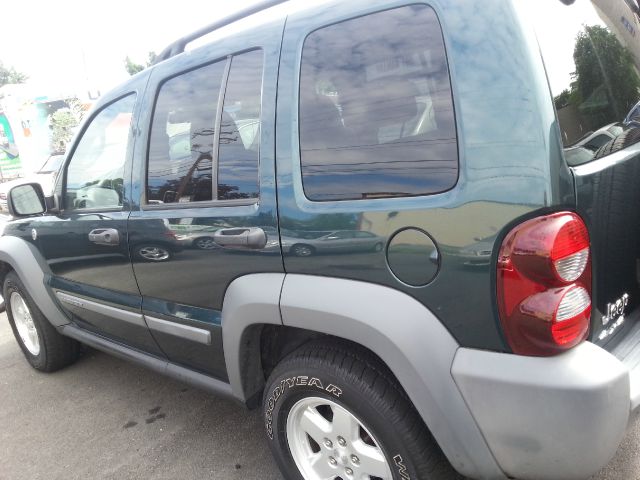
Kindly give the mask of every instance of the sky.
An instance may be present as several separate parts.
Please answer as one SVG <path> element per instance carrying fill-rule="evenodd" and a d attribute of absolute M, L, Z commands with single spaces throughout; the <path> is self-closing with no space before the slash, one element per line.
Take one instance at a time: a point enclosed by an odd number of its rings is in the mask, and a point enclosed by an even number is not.
<path fill-rule="evenodd" d="M 104 93 L 128 77 L 123 61 L 127 55 L 137 63 L 144 63 L 150 50 L 159 53 L 170 43 L 185 34 L 256 2 L 256 0 L 181 0 L 174 2 L 156 2 L 136 0 L 85 1 L 71 0 L 34 0 L 30 1 L 4 0 L 2 8 L 2 40 L 0 44 L 0 62 L 28 75 L 36 95 L 49 95 L 85 92 L 88 88 L 100 90 Z"/>
<path fill-rule="evenodd" d="M 577 34 L 583 29 L 583 25 L 604 25 L 589 0 L 578 0 L 570 8 L 558 1 L 540 0 L 525 0 L 529 5 L 530 13 L 543 56 L 553 95 L 557 95 L 570 86 L 571 75 L 575 70 L 575 64 L 573 60 L 573 51 Z"/>
<path fill-rule="evenodd" d="M 28 75 L 35 91 L 44 94 L 85 92 L 88 88 L 105 92 L 128 77 L 124 67 L 124 58 L 128 55 L 137 63 L 144 63 L 149 51 L 159 52 L 175 39 L 219 18 L 252 4 L 258 0 L 184 0 L 168 3 L 143 0 L 112 0 L 108 2 L 89 2 L 77 0 L 33 0 L 29 2 L 16 0 L 5 0 L 2 11 L 2 41 L 0 45 L 0 61 Z M 588 0 L 577 0 L 570 9 L 557 0 L 523 0 L 529 7 L 544 56 L 553 93 L 558 94 L 569 85 L 570 75 L 575 69 L 572 56 L 575 37 L 585 23 L 590 25 L 602 23 Z"/>

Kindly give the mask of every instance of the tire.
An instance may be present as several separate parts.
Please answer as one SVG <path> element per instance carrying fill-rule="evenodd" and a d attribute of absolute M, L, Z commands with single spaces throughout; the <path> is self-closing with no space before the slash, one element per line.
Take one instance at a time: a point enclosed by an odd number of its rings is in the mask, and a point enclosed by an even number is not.
<path fill-rule="evenodd" d="M 166 246 L 158 244 L 145 244 L 136 246 L 134 252 L 135 257 L 146 262 L 162 262 L 170 260 L 172 256 L 171 250 Z"/>
<path fill-rule="evenodd" d="M 53 372 L 71 364 L 77 360 L 80 350 L 80 345 L 77 341 L 60 335 L 39 309 L 19 278 L 14 272 L 9 272 L 5 279 L 3 291 L 4 298 L 6 298 L 7 316 L 15 337 L 22 351 L 30 365 L 35 369 L 44 372 Z"/>
<path fill-rule="evenodd" d="M 446 479 L 462 478 L 451 467 L 435 441 L 399 385 L 385 366 L 374 356 L 367 351 L 342 342 L 321 340 L 304 345 L 279 363 L 268 380 L 263 399 L 263 412 L 269 445 L 286 480 L 315 480 L 320 477 L 347 480 L 354 478 L 391 478 L 395 480 Z M 314 465 L 308 460 L 310 455 L 319 458 Z"/>
<path fill-rule="evenodd" d="M 593 160 L 607 156 L 619 150 L 623 149 L 640 141 L 640 128 L 634 128 L 627 130 L 598 149 L 594 155 Z"/>
<path fill-rule="evenodd" d="M 593 250 L 598 255 L 596 260 L 597 275 L 594 275 L 594 286 L 599 294 L 598 308 L 605 312 L 607 302 L 618 297 L 627 292 L 630 297 L 629 312 L 638 306 L 639 285 L 640 279 L 637 260 L 640 254 L 638 240 L 640 233 L 640 212 L 635 208 L 630 207 L 640 204 L 640 192 L 635 186 L 640 178 L 640 164 L 633 159 L 603 170 L 594 180 L 594 195 L 597 200 L 594 204 L 592 216 L 593 230 L 592 240 Z"/>
<path fill-rule="evenodd" d="M 1 313 L 5 312 L 6 308 L 6 304 L 4 300 L 4 295 L 0 293 L 0 313 Z"/>
<path fill-rule="evenodd" d="M 381 252 L 383 249 L 383 244 L 380 242 L 379 242 L 375 244 L 373 250 L 375 252 Z"/>
<path fill-rule="evenodd" d="M 315 250 L 312 246 L 305 244 L 296 244 L 291 247 L 291 253 L 298 257 L 307 257 L 311 256 L 315 254 Z"/>

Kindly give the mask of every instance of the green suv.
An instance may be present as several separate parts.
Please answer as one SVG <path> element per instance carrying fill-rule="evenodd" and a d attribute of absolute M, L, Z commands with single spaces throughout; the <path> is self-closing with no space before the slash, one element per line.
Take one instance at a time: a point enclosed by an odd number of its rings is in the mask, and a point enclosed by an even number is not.
<path fill-rule="evenodd" d="M 0 276 L 10 324 L 29 364 L 47 373 L 73 363 L 84 343 L 262 411 L 269 444 L 287 480 L 407 480 L 452 478 L 460 474 L 477 479 L 584 479 L 606 465 L 620 444 L 631 414 L 640 402 L 640 128 L 620 122 L 640 97 L 640 8 L 635 0 L 484 0 L 367 0 L 310 2 L 295 0 L 263 2 L 174 42 L 159 57 L 158 62 L 101 98 L 73 140 L 50 197 L 35 184 L 18 185 L 9 192 L 8 206 L 13 216 L 0 238 Z M 621 123 L 602 145 L 579 144 L 603 126 Z M 578 165 L 565 160 L 580 147 Z"/>

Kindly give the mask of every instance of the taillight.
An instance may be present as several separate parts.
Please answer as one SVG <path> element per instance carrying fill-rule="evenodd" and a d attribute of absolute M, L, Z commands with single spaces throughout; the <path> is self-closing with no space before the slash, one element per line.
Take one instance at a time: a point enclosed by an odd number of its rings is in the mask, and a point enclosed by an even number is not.
<path fill-rule="evenodd" d="M 497 282 L 497 295 L 500 318 L 508 342 L 514 353 L 525 355 L 546 356 L 555 354 L 575 346 L 586 338 L 589 329 L 591 310 L 591 263 L 588 231 L 582 219 L 574 213 L 562 212 L 532 219 L 517 226 L 509 233 L 503 242 L 498 259 Z"/>

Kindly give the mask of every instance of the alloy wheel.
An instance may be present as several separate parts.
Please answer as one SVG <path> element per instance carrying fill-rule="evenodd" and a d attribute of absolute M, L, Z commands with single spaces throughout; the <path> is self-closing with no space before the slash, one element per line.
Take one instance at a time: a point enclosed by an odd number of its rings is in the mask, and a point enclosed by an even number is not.
<path fill-rule="evenodd" d="M 11 312 L 15 325 L 17 331 L 23 344 L 26 348 L 33 356 L 37 356 L 40 352 L 40 339 L 30 311 L 26 303 L 20 293 L 13 291 L 10 296 Z"/>
<path fill-rule="evenodd" d="M 139 248 L 138 252 L 141 257 L 147 260 L 152 261 L 161 261 L 169 259 L 170 255 L 169 251 L 167 249 L 157 246 L 147 246 Z"/>
<path fill-rule="evenodd" d="M 382 479 L 389 480 L 393 478 L 390 466 L 378 442 L 359 419 L 343 407 L 328 399 L 316 397 L 307 397 L 297 402 L 289 412 L 286 428 L 288 445 L 295 462 L 305 480 L 378 480 Z"/>

